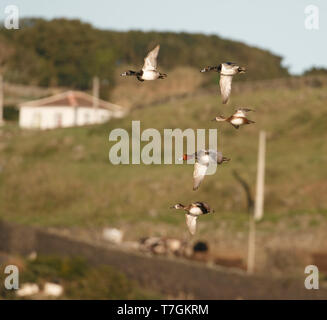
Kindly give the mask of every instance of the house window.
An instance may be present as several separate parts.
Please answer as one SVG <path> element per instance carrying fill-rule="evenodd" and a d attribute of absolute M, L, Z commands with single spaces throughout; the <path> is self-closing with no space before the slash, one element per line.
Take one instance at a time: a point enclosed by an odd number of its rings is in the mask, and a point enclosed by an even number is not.
<path fill-rule="evenodd" d="M 55 127 L 61 127 L 62 125 L 62 113 L 56 113 L 55 116 Z"/>

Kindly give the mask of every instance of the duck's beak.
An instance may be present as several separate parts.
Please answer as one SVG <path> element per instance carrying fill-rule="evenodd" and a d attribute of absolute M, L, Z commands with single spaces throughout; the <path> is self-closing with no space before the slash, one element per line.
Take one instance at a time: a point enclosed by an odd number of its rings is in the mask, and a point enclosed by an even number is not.
<path fill-rule="evenodd" d="M 216 121 L 216 118 L 215 118 L 210 121 Z"/>
<path fill-rule="evenodd" d="M 175 207 L 174 206 L 170 206 L 169 209 L 175 209 Z"/>

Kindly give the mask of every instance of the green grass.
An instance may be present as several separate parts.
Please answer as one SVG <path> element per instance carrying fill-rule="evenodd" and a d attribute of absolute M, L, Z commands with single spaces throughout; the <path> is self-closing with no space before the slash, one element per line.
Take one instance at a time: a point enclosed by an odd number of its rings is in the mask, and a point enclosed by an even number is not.
<path fill-rule="evenodd" d="M 19 130 L 16 125 L 8 125 L 2 129 L 2 150 L 0 156 L 0 165 L 4 168 L 0 174 L 0 213 L 2 218 L 10 221 L 41 226 L 96 227 L 111 225 L 127 229 L 129 239 L 151 234 L 179 236 L 186 233 L 183 214 L 168 209 L 170 205 L 180 202 L 186 204 L 192 201 L 207 201 L 217 212 L 201 219 L 198 236 L 212 238 L 223 221 L 225 230 L 237 231 L 244 229 L 248 222 L 244 192 L 231 173 L 236 169 L 250 185 L 253 193 L 255 186 L 258 132 L 263 128 L 268 134 L 267 145 L 265 219 L 258 226 L 272 230 L 280 220 L 298 227 L 298 213 L 312 217 L 318 222 L 310 223 L 312 227 L 324 222 L 327 209 L 326 182 L 327 139 L 325 102 L 327 98 L 326 88 L 307 88 L 298 89 L 264 89 L 232 95 L 230 105 L 222 106 L 217 95 L 206 95 L 182 99 L 156 106 L 135 110 L 127 118 L 111 121 L 105 125 L 40 132 Z M 108 141 L 109 132 L 115 128 L 124 128 L 130 133 L 132 120 L 141 120 L 141 129 L 154 128 L 161 130 L 165 128 L 219 128 L 220 135 L 219 144 L 225 155 L 232 158 L 231 162 L 220 167 L 215 175 L 207 176 L 198 191 L 192 191 L 192 177 L 193 167 L 189 165 L 112 165 L 108 159 L 108 152 L 113 143 Z M 257 123 L 237 130 L 225 123 L 219 124 L 209 121 L 218 114 L 230 115 L 236 106 L 248 106 L 257 110 L 248 116 Z"/>

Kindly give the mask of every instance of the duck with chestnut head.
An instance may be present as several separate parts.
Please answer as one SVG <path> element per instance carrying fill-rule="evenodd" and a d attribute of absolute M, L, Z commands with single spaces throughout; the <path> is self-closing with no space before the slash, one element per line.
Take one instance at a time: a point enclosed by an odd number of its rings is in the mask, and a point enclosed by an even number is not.
<path fill-rule="evenodd" d="M 238 108 L 234 113 L 234 114 L 227 118 L 223 116 L 218 116 L 214 119 L 211 121 L 224 122 L 229 122 L 235 129 L 239 129 L 239 127 L 245 125 L 255 123 L 255 122 L 247 118 L 247 113 L 254 110 L 246 108 Z"/>

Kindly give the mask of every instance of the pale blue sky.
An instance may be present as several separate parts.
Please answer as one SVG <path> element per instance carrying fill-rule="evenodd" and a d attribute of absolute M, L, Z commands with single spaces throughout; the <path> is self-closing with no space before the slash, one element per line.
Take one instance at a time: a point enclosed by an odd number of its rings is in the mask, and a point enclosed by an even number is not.
<path fill-rule="evenodd" d="M 299 73 L 313 66 L 327 66 L 327 0 L 203 0 L 167 0 L 163 1 L 149 0 L 91 0 L 1 0 L 0 11 L 4 18 L 4 7 L 8 4 L 15 4 L 19 7 L 21 17 L 30 17 L 34 16 L 48 18 L 60 17 L 73 18 L 78 18 L 102 29 L 127 30 L 135 29 L 142 30 L 199 32 L 209 34 L 216 34 L 224 38 L 235 39 L 257 47 L 267 49 L 284 57 L 284 64 L 290 67 L 290 72 Z M 304 26 L 305 16 L 304 11 L 305 7 L 312 4 L 319 7 L 319 30 L 306 30 Z"/>

